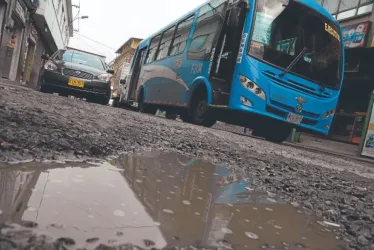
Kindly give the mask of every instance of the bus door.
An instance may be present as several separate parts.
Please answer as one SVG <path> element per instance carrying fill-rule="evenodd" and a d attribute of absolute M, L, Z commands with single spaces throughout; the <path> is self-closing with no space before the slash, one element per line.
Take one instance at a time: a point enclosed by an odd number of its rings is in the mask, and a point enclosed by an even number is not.
<path fill-rule="evenodd" d="M 210 81 L 212 85 L 213 93 L 213 97 L 212 104 L 216 106 L 228 106 L 230 98 L 230 94 L 233 76 L 235 69 L 236 63 L 241 41 L 247 9 L 247 5 L 241 4 L 237 7 L 233 7 L 227 11 L 225 22 L 221 31 L 217 44 L 213 61 L 210 77 Z"/>
<path fill-rule="evenodd" d="M 147 53 L 148 47 L 146 47 L 139 50 L 134 59 L 134 67 L 132 72 L 131 81 L 129 88 L 129 99 L 132 100 L 136 100 L 137 96 L 136 97 L 136 93 L 138 86 L 139 79 L 143 64 L 144 64 L 145 57 Z"/>

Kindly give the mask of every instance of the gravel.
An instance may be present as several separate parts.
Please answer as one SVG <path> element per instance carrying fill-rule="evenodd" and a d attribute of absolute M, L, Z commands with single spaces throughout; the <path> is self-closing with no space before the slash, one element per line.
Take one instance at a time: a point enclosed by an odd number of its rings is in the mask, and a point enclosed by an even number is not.
<path fill-rule="evenodd" d="M 373 166 L 342 159 L 336 157 L 309 152 L 291 147 L 270 143 L 266 141 L 215 129 L 210 129 L 129 111 L 36 92 L 25 88 L 0 84 L 0 162 L 15 162 L 29 160 L 80 160 L 111 157 L 123 152 L 130 152 L 148 150 L 171 151 L 207 160 L 227 167 L 232 170 L 243 169 L 256 185 L 265 187 L 268 191 L 282 196 L 295 207 L 311 210 L 324 221 L 340 224 L 338 237 L 346 241 L 351 249 L 374 249 L 374 170 Z M 0 236 L 0 247 L 18 248 L 14 242 Z M 69 239 L 59 239 L 55 244 L 68 245 L 72 243 Z M 44 239 L 38 239 L 32 244 L 40 244 Z"/>

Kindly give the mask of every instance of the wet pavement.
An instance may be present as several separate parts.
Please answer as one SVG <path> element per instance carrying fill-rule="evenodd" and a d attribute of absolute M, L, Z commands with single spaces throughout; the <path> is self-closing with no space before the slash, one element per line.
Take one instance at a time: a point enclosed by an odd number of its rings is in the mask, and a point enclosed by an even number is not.
<path fill-rule="evenodd" d="M 346 243 L 338 239 L 339 225 L 318 219 L 312 211 L 296 208 L 279 197 L 263 188 L 257 180 L 239 169 L 231 172 L 225 168 L 202 161 L 171 153 L 148 152 L 140 154 L 126 154 L 112 160 L 100 164 L 51 162 L 47 163 L 27 163 L 10 165 L 0 165 L 0 224 L 7 223 L 0 233 L 5 237 L 0 237 L 0 246 L 11 246 L 16 249 L 28 244 L 37 235 L 48 235 L 50 239 L 72 249 L 95 249 L 101 245 L 107 247 L 130 243 L 143 249 L 182 247 L 241 249 L 344 249 Z M 30 230 L 14 238 L 15 232 Z"/>

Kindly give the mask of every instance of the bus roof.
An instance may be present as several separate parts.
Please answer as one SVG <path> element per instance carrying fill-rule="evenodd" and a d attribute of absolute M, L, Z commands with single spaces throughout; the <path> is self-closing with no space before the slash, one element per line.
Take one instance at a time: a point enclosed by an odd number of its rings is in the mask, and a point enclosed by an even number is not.
<path fill-rule="evenodd" d="M 180 21 L 184 20 L 185 19 L 193 14 L 201 8 L 201 7 L 210 2 L 214 0 L 209 0 L 190 11 L 188 13 L 177 19 L 165 26 L 161 29 L 156 32 L 153 33 L 142 41 L 139 45 L 139 48 L 141 48 L 141 45 L 145 44 L 143 43 L 148 43 L 151 38 L 156 35 L 159 34 L 165 30 L 166 30 L 174 25 Z"/>
<path fill-rule="evenodd" d="M 149 44 L 151 38 L 161 33 L 174 25 L 179 22 L 190 16 L 198 11 L 201 7 L 210 2 L 214 0 L 209 0 L 190 11 L 188 13 L 177 19 L 165 26 L 161 29 L 156 32 L 153 33 L 142 41 L 139 45 L 139 49 Z M 315 10 L 339 26 L 338 22 L 330 13 L 314 0 L 296 0 L 299 2 Z M 246 1 L 253 2 L 257 0 L 255 0 L 248 0 Z M 238 0 L 230 0 L 232 1 L 236 1 Z"/>

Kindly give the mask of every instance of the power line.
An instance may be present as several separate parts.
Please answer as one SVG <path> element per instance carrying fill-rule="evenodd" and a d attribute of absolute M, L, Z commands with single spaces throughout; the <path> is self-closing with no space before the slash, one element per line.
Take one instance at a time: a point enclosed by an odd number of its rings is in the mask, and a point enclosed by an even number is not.
<path fill-rule="evenodd" d="M 97 52 L 95 53 L 101 54 L 105 54 L 101 51 L 99 51 L 91 46 L 89 43 L 83 40 L 80 41 L 83 43 L 95 51 Z"/>
<path fill-rule="evenodd" d="M 88 37 L 76 32 L 73 32 L 76 34 L 86 39 L 96 43 L 100 45 L 105 47 L 114 51 L 115 51 L 117 50 L 104 44 Z"/>

